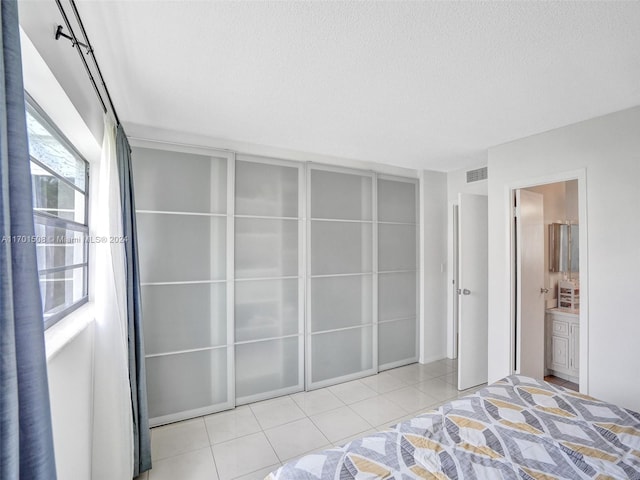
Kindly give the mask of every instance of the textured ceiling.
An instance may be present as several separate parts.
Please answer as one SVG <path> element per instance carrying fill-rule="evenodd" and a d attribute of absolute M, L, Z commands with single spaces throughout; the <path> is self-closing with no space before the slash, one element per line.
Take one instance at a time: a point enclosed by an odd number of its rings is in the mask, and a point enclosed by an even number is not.
<path fill-rule="evenodd" d="M 108 2 L 79 2 L 79 8 L 122 122 L 289 149 L 403 166 L 447 171 L 484 163 L 487 147 L 640 104 L 640 2 L 280 2 L 142 1 Z"/>

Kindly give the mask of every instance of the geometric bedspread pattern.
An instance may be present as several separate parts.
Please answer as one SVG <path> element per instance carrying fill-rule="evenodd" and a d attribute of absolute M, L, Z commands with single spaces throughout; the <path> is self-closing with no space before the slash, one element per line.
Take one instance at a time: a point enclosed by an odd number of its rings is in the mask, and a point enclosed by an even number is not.
<path fill-rule="evenodd" d="M 527 377 L 514 375 L 486 387 L 472 395 L 451 401 L 438 408 L 385 430 L 351 442 L 343 446 L 308 455 L 286 464 L 268 476 L 267 480 L 312 479 L 346 480 L 351 479 L 516 479 L 520 480 L 583 479 L 640 479 L 640 414 L 588 396 Z"/>

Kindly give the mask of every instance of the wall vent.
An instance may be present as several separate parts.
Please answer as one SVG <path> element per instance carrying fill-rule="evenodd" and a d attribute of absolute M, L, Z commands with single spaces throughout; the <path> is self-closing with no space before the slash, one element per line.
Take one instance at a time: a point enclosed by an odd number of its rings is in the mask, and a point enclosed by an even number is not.
<path fill-rule="evenodd" d="M 469 183 L 488 179 L 488 167 L 484 167 L 473 170 L 467 171 L 466 174 L 467 183 Z"/>

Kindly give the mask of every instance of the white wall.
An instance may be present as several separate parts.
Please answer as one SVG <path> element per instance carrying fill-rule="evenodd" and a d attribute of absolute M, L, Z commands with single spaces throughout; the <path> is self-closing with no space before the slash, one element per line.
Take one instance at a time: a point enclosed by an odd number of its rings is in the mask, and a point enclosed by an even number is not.
<path fill-rule="evenodd" d="M 90 479 L 91 475 L 93 380 L 93 345 L 94 323 L 90 323 L 55 355 L 48 359 L 47 363 L 56 467 L 58 479 Z"/>
<path fill-rule="evenodd" d="M 581 257 L 584 250 L 589 274 L 587 285 L 581 275 L 582 294 L 588 289 L 587 305 L 582 298 L 581 307 L 587 307 L 588 376 L 586 386 L 589 394 L 640 411 L 640 382 L 635 381 L 640 360 L 640 321 L 636 291 L 640 269 L 640 187 L 640 107 L 633 108 L 491 148 L 489 154 L 489 380 L 494 381 L 510 373 L 510 301 L 509 219 L 508 192 L 514 184 L 527 182 L 531 185 L 544 182 L 536 180 L 570 171 L 586 170 L 587 239 L 581 238 Z"/>
<path fill-rule="evenodd" d="M 447 237 L 446 241 L 447 257 L 446 302 L 446 354 L 448 358 L 454 358 L 458 355 L 455 351 L 456 329 L 454 322 L 454 301 L 457 301 L 457 297 L 453 292 L 454 290 L 453 281 L 455 277 L 454 266 L 454 223 L 453 212 L 454 206 L 458 204 L 458 193 L 468 194 L 487 195 L 488 191 L 488 184 L 487 180 L 483 180 L 470 183 L 467 183 L 466 176 L 466 171 L 485 166 L 486 165 L 449 172 L 447 174 L 447 215 L 446 219 L 447 223 Z"/>
<path fill-rule="evenodd" d="M 428 171 L 422 171 L 420 175 L 421 179 L 420 186 L 421 221 L 422 233 L 420 243 L 420 247 L 422 263 L 422 276 L 423 296 L 420 307 L 421 329 L 420 363 L 426 363 L 446 357 L 446 291 L 447 219 L 447 173 Z"/>

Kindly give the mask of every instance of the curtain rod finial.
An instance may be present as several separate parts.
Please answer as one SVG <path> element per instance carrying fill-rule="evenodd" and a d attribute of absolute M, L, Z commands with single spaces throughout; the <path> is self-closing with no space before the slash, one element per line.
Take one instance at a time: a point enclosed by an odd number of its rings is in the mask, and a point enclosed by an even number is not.
<path fill-rule="evenodd" d="M 87 49 L 87 53 L 91 53 L 92 49 L 87 45 L 83 43 L 78 41 L 74 36 L 68 35 L 63 32 L 63 25 L 57 25 L 55 32 L 55 39 L 58 40 L 62 37 L 67 39 L 71 41 L 72 47 L 78 45 L 86 49 Z"/>

